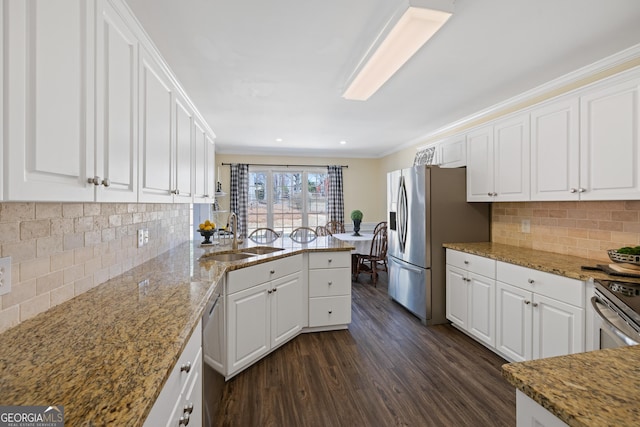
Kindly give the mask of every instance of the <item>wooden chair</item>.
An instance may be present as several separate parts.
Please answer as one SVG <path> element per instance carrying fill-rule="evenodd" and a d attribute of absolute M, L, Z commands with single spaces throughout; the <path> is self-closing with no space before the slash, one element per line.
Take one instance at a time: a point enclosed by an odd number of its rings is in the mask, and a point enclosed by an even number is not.
<path fill-rule="evenodd" d="M 316 239 L 317 235 L 314 229 L 307 227 L 298 227 L 292 231 L 290 236 L 293 241 L 300 243 L 307 243 L 312 241 Z"/>
<path fill-rule="evenodd" d="M 331 236 L 332 234 L 330 230 L 324 226 L 317 226 L 315 230 L 317 236 Z"/>
<path fill-rule="evenodd" d="M 377 286 L 378 268 L 379 263 L 386 259 L 387 249 L 387 231 L 383 226 L 374 236 L 372 241 L 369 255 L 357 254 L 357 262 L 355 274 L 356 281 L 360 273 L 369 274 L 371 275 L 374 286 Z"/>
<path fill-rule="evenodd" d="M 384 228 L 385 229 L 385 233 L 386 235 L 387 225 L 387 221 L 381 221 L 375 226 L 373 234 L 375 235 L 379 230 Z M 385 270 L 383 271 L 388 272 L 388 268 L 386 256 L 386 251 L 384 255 L 384 259 L 381 261 L 377 261 L 377 265 L 381 266 L 380 270 Z"/>
<path fill-rule="evenodd" d="M 325 227 L 333 234 L 342 233 L 346 233 L 345 228 L 343 222 L 339 221 L 329 221 L 326 225 Z"/>
<path fill-rule="evenodd" d="M 270 243 L 274 241 L 281 236 L 274 230 L 270 228 L 257 228 L 249 234 L 248 238 L 258 243 L 264 242 L 265 243 Z"/>
<path fill-rule="evenodd" d="M 373 232 L 374 236 L 375 234 L 379 229 L 384 227 L 385 229 L 387 226 L 387 221 L 380 221 L 375 227 Z"/>

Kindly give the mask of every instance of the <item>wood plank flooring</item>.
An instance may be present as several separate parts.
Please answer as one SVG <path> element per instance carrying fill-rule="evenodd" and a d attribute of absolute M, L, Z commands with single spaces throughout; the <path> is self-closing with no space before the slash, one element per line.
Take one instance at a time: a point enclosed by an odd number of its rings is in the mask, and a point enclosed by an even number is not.
<path fill-rule="evenodd" d="M 515 426 L 515 390 L 501 377 L 500 368 L 506 361 L 448 325 L 426 326 L 387 296 L 385 274 L 375 289 L 365 276 L 353 284 L 352 322 L 348 330 L 342 331 L 302 334 L 225 384 L 217 426 L 503 426 Z"/>

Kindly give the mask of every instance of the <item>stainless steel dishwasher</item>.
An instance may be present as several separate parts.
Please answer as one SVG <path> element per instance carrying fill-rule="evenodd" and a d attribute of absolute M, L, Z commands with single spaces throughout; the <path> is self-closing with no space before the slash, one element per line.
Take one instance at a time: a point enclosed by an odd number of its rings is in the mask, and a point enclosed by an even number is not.
<path fill-rule="evenodd" d="M 204 426 L 208 427 L 213 425 L 219 409 L 225 384 L 224 377 L 221 373 L 223 370 L 223 358 L 225 353 L 224 338 L 224 299 L 222 293 L 224 279 L 221 279 L 216 286 L 212 295 L 205 309 L 202 319 L 202 331 L 203 335 L 202 339 L 203 353 L 203 395 L 204 415 L 203 413 Z"/>

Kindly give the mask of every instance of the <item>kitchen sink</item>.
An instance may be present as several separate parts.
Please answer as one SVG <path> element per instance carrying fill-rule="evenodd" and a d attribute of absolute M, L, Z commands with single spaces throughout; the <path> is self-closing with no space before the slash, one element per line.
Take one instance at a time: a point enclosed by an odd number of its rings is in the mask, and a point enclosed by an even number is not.
<path fill-rule="evenodd" d="M 257 246 L 259 247 L 255 247 L 239 249 L 240 252 L 245 253 L 249 253 L 258 255 L 269 254 L 275 252 L 284 250 L 284 248 L 271 247 L 265 246 Z"/>
<path fill-rule="evenodd" d="M 248 258 L 255 256 L 255 254 L 236 252 L 231 252 L 229 253 L 217 253 L 208 255 L 203 259 L 209 260 L 227 262 L 240 260 Z"/>

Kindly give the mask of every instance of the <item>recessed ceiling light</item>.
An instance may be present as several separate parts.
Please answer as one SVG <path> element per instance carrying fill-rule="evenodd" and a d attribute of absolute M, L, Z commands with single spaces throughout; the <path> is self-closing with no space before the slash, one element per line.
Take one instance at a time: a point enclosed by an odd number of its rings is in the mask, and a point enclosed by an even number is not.
<path fill-rule="evenodd" d="M 281 138 L 276 138 L 275 141 L 278 142 L 283 142 L 283 139 Z"/>
<path fill-rule="evenodd" d="M 345 140 L 341 140 L 340 143 L 341 145 L 345 145 L 347 142 Z"/>

